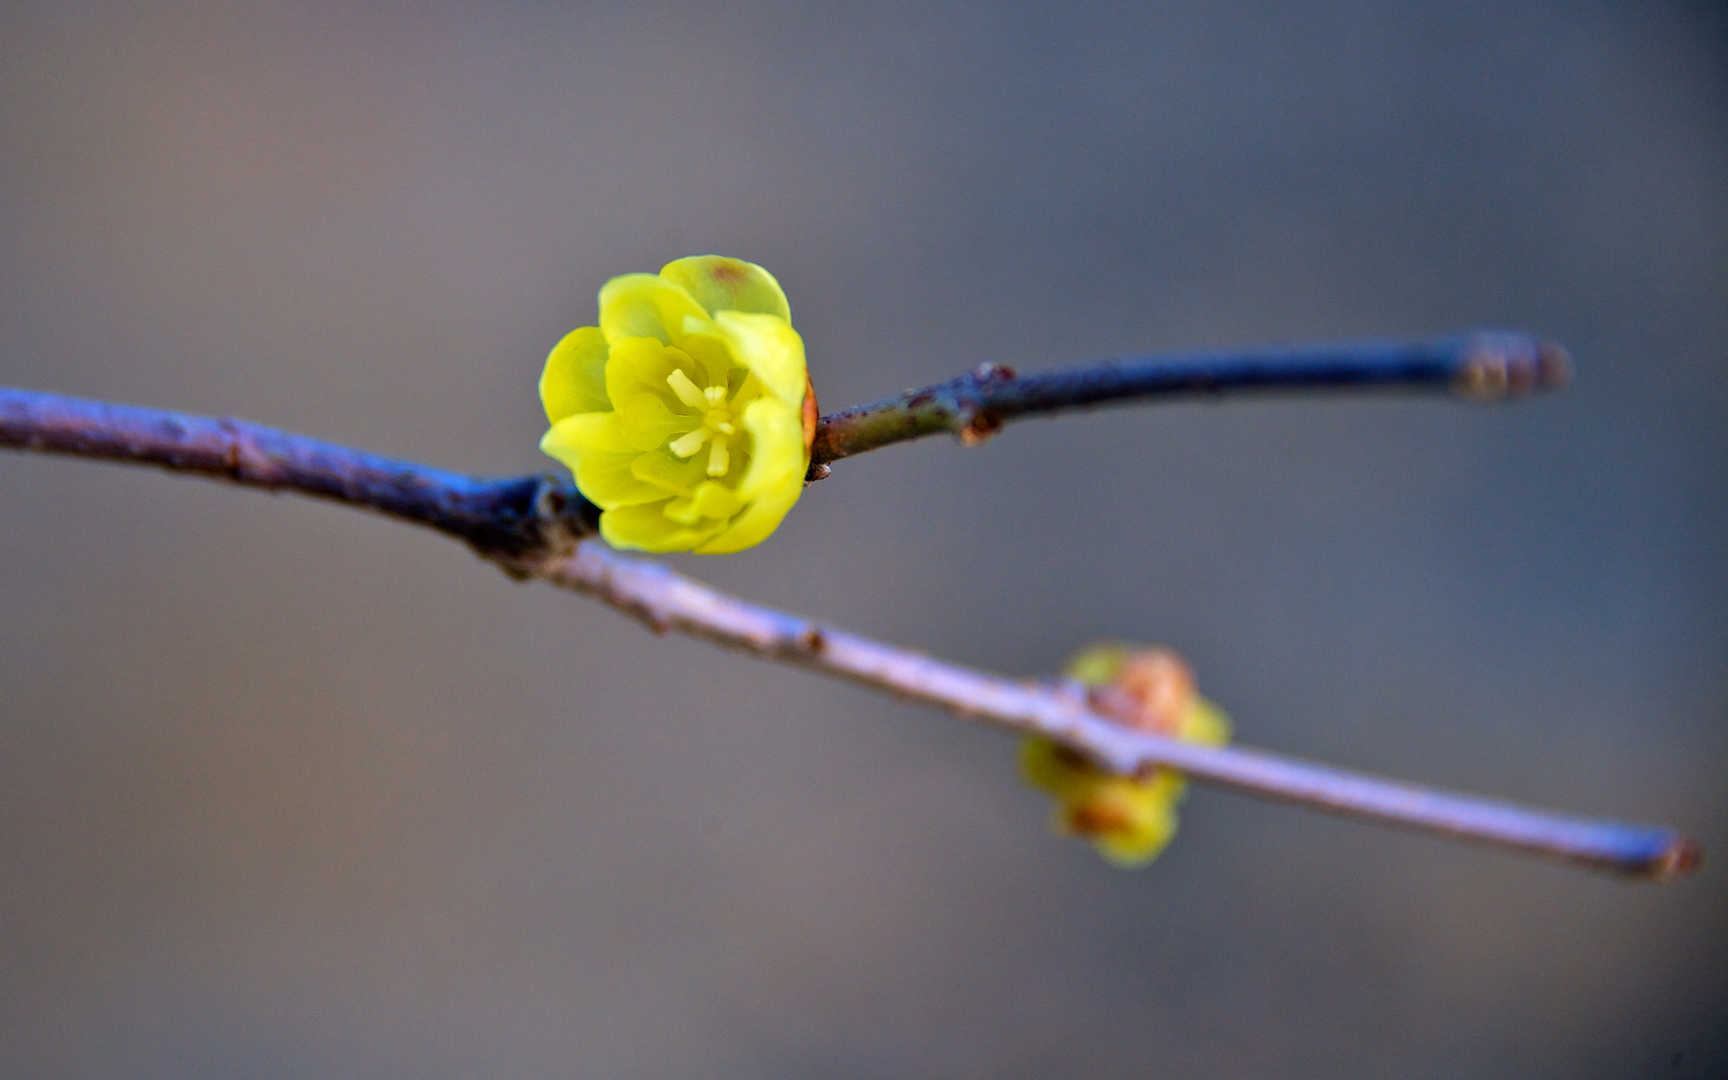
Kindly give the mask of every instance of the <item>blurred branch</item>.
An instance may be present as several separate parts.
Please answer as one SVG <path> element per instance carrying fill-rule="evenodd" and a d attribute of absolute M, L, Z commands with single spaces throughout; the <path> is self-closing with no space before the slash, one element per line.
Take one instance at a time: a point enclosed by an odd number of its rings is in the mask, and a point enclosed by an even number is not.
<path fill-rule="evenodd" d="M 1563 385 L 1569 376 L 1570 362 L 1562 347 L 1521 332 L 1483 331 L 1427 343 L 1354 343 L 1131 358 L 1083 368 L 1020 376 L 1011 369 L 987 363 L 956 379 L 822 417 L 812 448 L 812 476 L 823 476 L 826 463 L 891 444 L 946 431 L 972 446 L 993 434 L 1007 421 L 1028 416 L 1157 398 L 1214 398 L 1229 394 L 1363 390 L 1372 389 L 1452 393 L 1481 398 L 1500 398 Z"/>
<path fill-rule="evenodd" d="M 580 541 L 594 532 L 597 511 L 568 484 L 537 476 L 485 478 L 439 470 L 253 424 L 0 387 L 0 446 L 188 471 L 268 490 L 290 490 L 384 513 L 458 537 L 517 578 L 544 580 L 598 597 L 660 631 L 673 630 L 842 678 L 1022 732 L 1039 732 L 1125 774 L 1166 765 L 1210 783 L 1293 803 L 1647 878 L 1689 871 L 1698 861 L 1698 848 L 1669 829 L 1582 820 L 1365 776 L 1243 748 L 1210 748 L 1131 730 L 1090 707 L 1084 695 L 1069 685 L 1024 682 L 975 671 L 727 596 L 661 566 Z M 1493 397 L 1554 383 L 1564 376 L 1564 352 L 1524 335 L 1499 334 L 1425 346 L 1358 346 L 1223 356 L 1177 363 L 1140 361 L 1020 380 L 988 371 L 824 419 L 816 444 L 833 458 L 938 430 L 972 431 L 986 414 L 993 424 L 1010 417 L 1158 394 L 1275 387 L 1440 386 Z"/>
<path fill-rule="evenodd" d="M 655 632 L 677 631 L 768 659 L 808 668 L 1019 732 L 1045 735 L 1122 774 L 1139 773 L 1160 766 L 1176 768 L 1195 779 L 1276 800 L 1641 877 L 1661 879 L 1694 869 L 1701 855 L 1695 845 L 1670 829 L 1566 817 L 1480 798 L 1365 775 L 1241 747 L 1211 747 L 1131 729 L 1089 705 L 1084 688 L 1072 683 L 1017 680 L 960 666 L 733 597 L 649 561 L 626 556 L 589 541 L 566 555 L 504 562 L 517 576 L 541 579 L 594 596 L 640 620 Z"/>

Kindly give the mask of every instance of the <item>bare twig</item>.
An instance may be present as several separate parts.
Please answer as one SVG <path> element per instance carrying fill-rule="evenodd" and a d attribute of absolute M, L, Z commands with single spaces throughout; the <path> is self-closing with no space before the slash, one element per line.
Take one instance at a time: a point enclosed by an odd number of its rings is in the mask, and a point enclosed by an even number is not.
<path fill-rule="evenodd" d="M 1089 367 L 1021 376 L 1006 367 L 987 364 L 953 380 L 824 416 L 813 441 L 812 470 L 839 459 L 904 440 L 947 431 L 971 446 L 990 436 L 1006 422 L 1019 417 L 1154 398 L 1209 397 L 1250 392 L 1302 392 L 1375 389 L 1456 393 L 1482 398 L 1499 398 L 1564 385 L 1571 367 L 1564 348 L 1522 332 L 1482 331 L 1429 343 L 1354 343 L 1131 358 Z"/>
<path fill-rule="evenodd" d="M 460 537 L 486 553 L 542 551 L 595 531 L 599 511 L 569 485 L 539 476 L 483 478 L 393 459 L 232 418 L 215 418 L 0 386 L 0 446 L 136 464 L 196 473 L 266 490 L 287 490 L 371 509 Z"/>
<path fill-rule="evenodd" d="M 1209 748 L 1131 731 L 1089 708 L 1083 695 L 1061 684 L 1026 683 L 978 672 L 729 597 L 659 566 L 578 541 L 593 533 L 596 510 L 568 485 L 544 477 L 480 478 L 386 458 L 245 422 L 84 400 L 50 393 L 0 388 L 0 446 L 164 467 L 272 490 L 290 490 L 378 511 L 461 538 L 516 577 L 542 579 L 597 596 L 659 630 L 677 630 L 1022 731 L 1045 734 L 1122 773 L 1169 765 L 1204 781 L 1319 809 L 1424 830 L 1646 878 L 1668 877 L 1696 866 L 1699 849 L 1669 829 L 1574 819 L 1360 775 L 1243 748 Z M 1522 335 L 1493 335 L 1450 346 L 1358 346 L 1337 350 L 1213 358 L 1184 375 L 1156 379 L 1145 362 L 1017 381 L 984 372 L 902 398 L 824 419 L 833 458 L 936 430 L 969 430 L 983 414 L 999 419 L 1149 394 L 1246 387 L 1440 384 L 1492 395 L 1554 383 L 1563 369 L 1563 352 Z"/>
<path fill-rule="evenodd" d="M 1046 735 L 1123 774 L 1164 766 L 1176 768 L 1198 780 L 1338 814 L 1421 830 L 1634 876 L 1661 879 L 1691 870 L 1699 861 L 1698 847 L 1670 829 L 1565 817 L 1480 798 L 1378 778 L 1241 747 L 1205 747 L 1131 729 L 1088 707 L 1084 692 L 1071 684 L 1026 682 L 974 670 L 728 596 L 655 563 L 619 554 L 589 541 L 570 554 L 511 564 L 519 576 L 539 578 L 591 595 L 636 617 L 658 633 L 674 629 L 766 659 L 795 664 L 1016 731 Z"/>

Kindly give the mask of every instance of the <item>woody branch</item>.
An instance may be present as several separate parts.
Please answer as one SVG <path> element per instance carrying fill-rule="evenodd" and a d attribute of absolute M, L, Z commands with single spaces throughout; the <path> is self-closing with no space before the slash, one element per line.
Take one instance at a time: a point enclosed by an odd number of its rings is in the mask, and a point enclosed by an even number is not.
<path fill-rule="evenodd" d="M 727 596 L 660 566 L 580 541 L 594 533 L 598 511 L 568 484 L 539 476 L 488 478 L 431 468 L 249 423 L 0 387 L 0 446 L 161 467 L 271 490 L 288 490 L 367 508 L 460 538 L 515 577 L 543 580 L 594 596 L 662 631 L 673 630 L 927 703 L 1015 730 L 1046 735 L 1124 774 L 1173 766 L 1200 780 L 1279 800 L 1647 878 L 1668 877 L 1697 865 L 1697 847 L 1670 829 L 1577 819 L 1353 773 L 1240 747 L 1203 747 L 1129 729 L 1090 707 L 1084 695 L 1064 683 L 1030 684 L 962 667 Z M 1560 383 L 1565 375 L 1565 352 L 1527 335 L 1495 332 L 1424 344 L 1353 345 L 1136 360 L 1022 379 L 996 368 L 822 418 L 812 465 L 943 430 L 973 442 L 1010 418 L 1141 398 L 1268 389 L 1310 390 L 1372 387 L 1457 391 L 1490 398 Z"/>

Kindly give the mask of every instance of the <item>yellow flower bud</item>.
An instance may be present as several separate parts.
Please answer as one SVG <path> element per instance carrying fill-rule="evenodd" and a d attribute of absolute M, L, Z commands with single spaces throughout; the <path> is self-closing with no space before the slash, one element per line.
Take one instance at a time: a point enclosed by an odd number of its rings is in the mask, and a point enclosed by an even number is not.
<path fill-rule="evenodd" d="M 1025 781 L 1055 798 L 1054 825 L 1061 831 L 1086 837 L 1107 860 L 1124 867 L 1146 865 L 1162 851 L 1176 831 L 1176 805 L 1184 795 L 1185 779 L 1176 771 L 1159 767 L 1146 776 L 1124 777 L 1103 770 L 1075 751 L 1043 737 L 1033 736 L 1022 741 L 1019 769 Z M 1130 727 L 1191 742 L 1219 745 L 1228 740 L 1228 719 L 1221 710 L 1197 694 L 1192 672 L 1180 658 L 1168 650 L 1106 643 L 1085 649 L 1070 661 L 1066 674 L 1089 688 L 1095 706 Z"/>
<path fill-rule="evenodd" d="M 676 259 L 657 274 L 629 274 L 609 280 L 599 293 L 599 326 L 582 327 L 565 336 L 550 353 L 538 388 L 550 427 L 540 444 L 543 451 L 571 468 L 581 494 L 601 508 L 600 535 L 614 547 L 659 552 L 727 553 L 749 547 L 770 536 L 802 492 L 816 413 L 801 337 L 791 326 L 787 298 L 769 272 L 751 262 L 711 255 Z"/>

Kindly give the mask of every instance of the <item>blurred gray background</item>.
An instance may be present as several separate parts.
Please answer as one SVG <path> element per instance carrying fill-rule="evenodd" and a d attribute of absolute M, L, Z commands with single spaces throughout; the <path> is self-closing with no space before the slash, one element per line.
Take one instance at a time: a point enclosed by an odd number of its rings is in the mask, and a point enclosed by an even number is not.
<path fill-rule="evenodd" d="M 1172 850 L 1145 873 L 1118 873 L 1046 829 L 1046 805 L 1014 781 L 1012 741 L 929 710 L 643 630 L 583 598 L 510 583 L 451 542 L 353 511 L 111 465 L 0 454 L 0 1073 L 10 1076 L 1711 1076 L 1728 1071 L 1728 732 L 1728 379 L 1728 19 L 1714 5 L 1337 4 L 1266 15 L 1134 5 L 804 7 L 500 4 L 331 9 L 7 4 L 0 16 L 0 382 L 250 418 L 448 467 L 504 473 L 546 469 L 534 385 L 549 345 L 585 321 L 607 276 L 710 250 L 763 262 L 786 284 L 824 405 L 840 408 L 993 361 L 1031 370 L 1180 347 L 1529 327 L 1565 340 L 1580 368 L 1572 391 L 1507 407 L 1389 398 L 1161 406 L 1023 423 L 975 452 L 936 439 L 841 463 L 766 545 L 733 558 L 674 560 L 728 589 L 1004 672 L 1050 672 L 1080 642 L 1115 635 L 1179 647 L 1251 744 L 1578 811 L 1682 825 L 1717 857 L 1693 881 L 1646 887 L 1199 789 Z"/>

